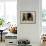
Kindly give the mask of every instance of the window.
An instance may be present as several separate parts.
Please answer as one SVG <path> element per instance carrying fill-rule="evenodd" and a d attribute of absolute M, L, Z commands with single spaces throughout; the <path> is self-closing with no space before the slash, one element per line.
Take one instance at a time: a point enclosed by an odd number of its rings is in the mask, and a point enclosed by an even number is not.
<path fill-rule="evenodd" d="M 42 0 L 42 32 L 45 33 L 46 33 L 46 0 Z"/>
<path fill-rule="evenodd" d="M 42 26 L 46 26 L 46 0 L 42 0 Z"/>
<path fill-rule="evenodd" d="M 6 16 L 8 22 L 9 20 L 9 22 L 17 24 L 17 2 L 15 1 L 6 1 L 6 5 L 5 3 L 6 9 Z"/>
<path fill-rule="evenodd" d="M 0 17 L 3 16 L 4 16 L 4 2 L 1 2 L 0 0 Z"/>
<path fill-rule="evenodd" d="M 5 19 L 6 23 L 9 22 L 13 23 L 11 24 L 16 24 L 17 27 L 17 0 L 12 0 L 14 1 L 10 0 L 11 1 L 7 0 L 9 1 L 6 0 L 4 1 L 0 1 L 0 17 L 3 17 Z"/>

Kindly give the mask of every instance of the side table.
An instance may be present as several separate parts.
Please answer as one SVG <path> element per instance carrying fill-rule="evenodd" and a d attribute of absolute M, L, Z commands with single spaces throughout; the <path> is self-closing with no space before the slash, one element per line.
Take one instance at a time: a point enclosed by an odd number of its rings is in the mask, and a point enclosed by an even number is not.
<path fill-rule="evenodd" d="M 5 35 L 5 46 L 17 46 L 17 35 L 15 34 L 9 33 Z"/>
<path fill-rule="evenodd" d="M 2 34 L 3 30 L 0 30 L 1 34 L 1 43 L 2 41 Z"/>

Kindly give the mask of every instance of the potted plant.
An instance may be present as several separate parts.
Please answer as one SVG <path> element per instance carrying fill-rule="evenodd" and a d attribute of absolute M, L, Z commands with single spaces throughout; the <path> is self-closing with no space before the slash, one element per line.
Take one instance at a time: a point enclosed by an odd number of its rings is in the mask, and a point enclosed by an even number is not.
<path fill-rule="evenodd" d="M 5 21 L 4 20 L 3 18 L 0 18 L 0 27 L 2 27 L 3 26 Z"/>

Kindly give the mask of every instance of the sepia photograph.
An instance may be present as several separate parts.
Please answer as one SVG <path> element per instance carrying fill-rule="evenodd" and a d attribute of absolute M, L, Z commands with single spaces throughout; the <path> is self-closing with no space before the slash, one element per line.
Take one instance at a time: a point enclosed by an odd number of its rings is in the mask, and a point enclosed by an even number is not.
<path fill-rule="evenodd" d="M 21 11 L 20 14 L 20 19 L 21 23 L 30 23 L 28 24 L 32 23 L 36 23 L 36 12 L 34 11 Z"/>

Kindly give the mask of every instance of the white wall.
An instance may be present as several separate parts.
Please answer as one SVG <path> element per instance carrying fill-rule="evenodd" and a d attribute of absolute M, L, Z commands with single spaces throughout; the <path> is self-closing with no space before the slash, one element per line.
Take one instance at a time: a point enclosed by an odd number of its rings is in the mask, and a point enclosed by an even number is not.
<path fill-rule="evenodd" d="M 41 11 L 42 7 L 41 9 L 42 5 L 41 6 L 42 2 L 41 4 L 42 0 L 18 0 L 18 2 L 16 3 L 18 3 L 17 7 L 18 13 L 18 17 L 17 22 L 18 20 L 17 24 L 18 22 L 18 39 L 29 39 L 30 41 L 33 45 L 34 46 L 39 46 L 40 44 L 39 45 L 40 41 L 41 28 Z M 20 24 L 20 11 L 36 11 L 36 24 Z"/>

